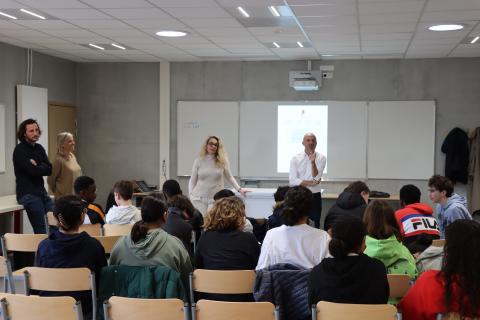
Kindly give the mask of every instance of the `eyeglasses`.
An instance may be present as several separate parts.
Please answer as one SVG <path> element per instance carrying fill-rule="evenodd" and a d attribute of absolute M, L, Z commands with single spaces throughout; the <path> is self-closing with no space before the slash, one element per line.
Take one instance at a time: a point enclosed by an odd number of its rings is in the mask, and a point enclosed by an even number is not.
<path fill-rule="evenodd" d="M 210 146 L 218 147 L 218 143 L 208 143 L 209 147 Z"/>

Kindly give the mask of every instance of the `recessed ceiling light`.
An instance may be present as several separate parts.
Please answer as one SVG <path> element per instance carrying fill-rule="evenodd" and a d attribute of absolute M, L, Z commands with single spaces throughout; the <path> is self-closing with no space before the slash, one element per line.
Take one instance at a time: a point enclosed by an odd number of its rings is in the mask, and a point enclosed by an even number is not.
<path fill-rule="evenodd" d="M 93 44 L 89 44 L 89 46 L 96 48 L 96 49 L 105 50 L 103 47 Z"/>
<path fill-rule="evenodd" d="M 30 11 L 25 9 L 20 9 L 20 11 L 36 17 L 41 19 L 43 20 L 47 19 L 45 17 Z"/>
<path fill-rule="evenodd" d="M 251 16 L 240 6 L 238 6 L 237 9 L 244 17 L 248 18 Z"/>
<path fill-rule="evenodd" d="M 156 35 L 164 37 L 182 37 L 187 35 L 187 33 L 182 31 L 168 30 L 161 30 L 163 31 L 156 32 Z"/>
<path fill-rule="evenodd" d="M 305 46 L 299 41 L 297 41 L 297 45 L 302 48 Z"/>
<path fill-rule="evenodd" d="M 453 31 L 460 30 L 464 28 L 464 26 L 460 24 L 441 24 L 439 25 L 433 25 L 429 27 L 428 26 L 428 30 L 435 31 Z"/>
<path fill-rule="evenodd" d="M 18 18 L 13 16 L 0 11 L 0 15 L 7 17 L 11 19 L 16 19 Z"/>
<path fill-rule="evenodd" d="M 473 39 L 472 40 L 470 43 L 473 44 L 477 42 L 480 38 L 480 36 L 477 36 Z"/>
<path fill-rule="evenodd" d="M 278 11 L 275 7 L 276 6 L 268 6 L 269 11 L 271 12 L 273 16 L 278 17 L 280 17 L 280 13 Z"/>
<path fill-rule="evenodd" d="M 111 45 L 114 47 L 124 50 L 126 50 L 126 48 L 122 46 L 112 43 Z"/>

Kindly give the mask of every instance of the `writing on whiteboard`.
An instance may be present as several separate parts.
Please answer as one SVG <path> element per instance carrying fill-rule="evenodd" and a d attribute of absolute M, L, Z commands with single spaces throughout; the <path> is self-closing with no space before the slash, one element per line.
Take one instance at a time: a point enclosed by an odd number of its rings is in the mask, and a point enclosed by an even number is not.
<path fill-rule="evenodd" d="M 195 121 L 188 121 L 190 122 L 185 122 L 183 126 L 184 129 L 196 129 L 200 128 L 200 126 L 199 122 Z"/>

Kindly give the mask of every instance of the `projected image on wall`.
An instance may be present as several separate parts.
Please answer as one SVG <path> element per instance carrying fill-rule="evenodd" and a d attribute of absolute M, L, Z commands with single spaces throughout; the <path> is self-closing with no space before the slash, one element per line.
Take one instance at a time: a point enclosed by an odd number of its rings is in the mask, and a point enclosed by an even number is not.
<path fill-rule="evenodd" d="M 277 138 L 277 169 L 278 173 L 288 173 L 292 157 L 303 150 L 302 141 L 304 134 L 308 132 L 312 132 L 316 135 L 317 141 L 316 151 L 321 153 L 328 157 L 327 153 L 328 115 L 328 105 L 278 105 Z M 328 171 L 325 167 L 324 174 Z"/>

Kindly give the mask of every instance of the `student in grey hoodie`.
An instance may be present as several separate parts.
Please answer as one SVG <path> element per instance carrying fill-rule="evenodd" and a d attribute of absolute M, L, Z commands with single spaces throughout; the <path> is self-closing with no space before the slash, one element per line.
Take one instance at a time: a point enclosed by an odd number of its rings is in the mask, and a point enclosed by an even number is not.
<path fill-rule="evenodd" d="M 467 202 L 465 198 L 453 192 L 453 183 L 446 177 L 438 175 L 434 175 L 428 180 L 429 192 L 429 197 L 431 201 L 437 204 L 437 217 L 439 224 L 440 236 L 443 240 L 445 237 L 445 230 L 447 226 L 456 220 L 463 219 L 472 220 L 472 217 L 467 208 Z"/>
<path fill-rule="evenodd" d="M 116 204 L 116 207 L 115 205 L 109 209 L 106 218 L 106 224 L 133 224 L 136 222 L 141 220 L 141 216 L 140 212 L 132 203 L 133 187 L 133 183 L 129 181 L 122 180 L 115 183 L 113 190 Z"/>
<path fill-rule="evenodd" d="M 141 214 L 141 220 L 135 223 L 133 227 L 130 235 L 123 236 L 116 244 L 113 249 L 110 258 L 110 265 L 147 266 L 154 266 L 161 265 L 169 267 L 180 274 L 184 284 L 188 284 L 188 274 L 193 271 L 191 261 L 188 253 L 181 240 L 169 234 L 161 228 L 165 223 L 167 211 L 166 205 L 160 200 L 151 197 L 147 197 L 142 201 Z"/>

